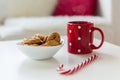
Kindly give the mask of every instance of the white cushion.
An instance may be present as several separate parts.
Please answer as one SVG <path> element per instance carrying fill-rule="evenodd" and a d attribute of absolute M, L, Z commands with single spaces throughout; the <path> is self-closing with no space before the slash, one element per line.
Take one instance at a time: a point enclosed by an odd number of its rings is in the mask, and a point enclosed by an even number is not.
<path fill-rule="evenodd" d="M 50 30 L 57 30 L 55 29 L 61 30 L 66 29 L 67 22 L 72 21 L 89 21 L 95 23 L 95 26 L 99 26 L 97 27 L 105 25 L 110 25 L 110 24 L 107 20 L 102 17 L 96 16 L 56 16 L 58 17 L 52 16 L 48 16 L 50 17 L 26 17 L 16 18 L 12 18 L 6 19 L 5 24 L 5 25 L 14 26 L 19 26 L 23 27 L 24 30 L 32 31 L 36 31 L 45 30 L 43 31 L 47 30 L 45 31 Z"/>

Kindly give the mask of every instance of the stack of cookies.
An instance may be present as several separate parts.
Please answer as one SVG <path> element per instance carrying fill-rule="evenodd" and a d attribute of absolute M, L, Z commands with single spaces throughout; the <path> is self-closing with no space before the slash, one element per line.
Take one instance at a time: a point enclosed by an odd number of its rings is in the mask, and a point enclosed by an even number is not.
<path fill-rule="evenodd" d="M 61 41 L 60 36 L 61 35 L 57 32 L 53 32 L 49 34 L 50 35 L 45 36 L 41 34 L 36 34 L 33 36 L 29 38 L 24 38 L 22 42 L 22 44 L 27 45 L 40 46 L 55 46 L 60 44 L 60 39 Z"/>

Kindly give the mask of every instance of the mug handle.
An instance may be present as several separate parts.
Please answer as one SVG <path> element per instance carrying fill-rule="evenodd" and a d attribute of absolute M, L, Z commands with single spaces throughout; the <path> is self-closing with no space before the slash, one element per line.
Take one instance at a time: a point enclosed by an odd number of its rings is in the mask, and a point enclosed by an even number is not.
<path fill-rule="evenodd" d="M 92 49 L 96 49 L 100 48 L 103 44 L 104 40 L 104 34 L 102 30 L 96 27 L 92 27 L 91 32 L 91 38 L 92 40 L 92 35 L 94 31 L 99 31 L 101 35 L 102 40 L 101 41 L 100 45 L 99 46 L 95 46 L 93 43 L 94 42 L 90 42 L 92 43 L 90 46 Z"/>

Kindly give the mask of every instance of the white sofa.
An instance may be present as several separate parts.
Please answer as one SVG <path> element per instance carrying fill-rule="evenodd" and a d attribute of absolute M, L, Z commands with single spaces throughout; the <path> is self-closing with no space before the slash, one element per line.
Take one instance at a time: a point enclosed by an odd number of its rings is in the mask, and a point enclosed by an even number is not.
<path fill-rule="evenodd" d="M 97 12 L 97 16 L 51 16 L 51 12 L 52 12 L 55 6 L 57 0 L 39 0 L 39 3 L 38 2 L 34 2 L 34 8 L 32 4 L 31 6 L 32 1 L 27 0 L 3 0 L 2 8 L 3 7 L 7 6 L 5 7 L 7 8 L 3 10 L 1 7 L 0 10 L 4 12 L 0 13 L 1 16 L 0 16 L 1 24 L 2 22 L 0 29 L 0 40 L 8 40 L 21 39 L 25 37 L 27 37 L 33 35 L 37 33 L 45 34 L 49 34 L 50 32 L 57 31 L 62 35 L 66 35 L 66 26 L 67 22 L 75 20 L 80 20 L 90 21 L 95 23 L 95 26 L 100 28 L 104 31 L 105 35 L 105 40 L 111 42 L 113 41 L 112 35 L 113 35 L 111 28 L 111 0 L 98 0 Z M 36 6 L 37 6 L 39 5 L 39 10 L 36 10 Z M 94 35 L 98 38 L 100 37 L 99 34 Z M 10 3 L 9 1 L 14 1 L 14 3 Z M 25 5 L 23 5 L 23 1 Z M 27 9 L 27 13 L 26 11 Z M 18 7 L 15 7 L 16 6 Z"/>

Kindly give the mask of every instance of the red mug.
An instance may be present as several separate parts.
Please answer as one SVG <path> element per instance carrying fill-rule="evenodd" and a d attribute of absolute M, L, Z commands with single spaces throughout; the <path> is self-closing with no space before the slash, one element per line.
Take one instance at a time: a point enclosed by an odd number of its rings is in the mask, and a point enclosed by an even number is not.
<path fill-rule="evenodd" d="M 91 53 L 93 49 L 97 49 L 101 47 L 103 45 L 104 39 L 104 34 L 102 30 L 96 27 L 93 26 L 95 25 L 91 22 L 83 21 L 70 21 L 72 22 L 68 22 L 67 27 L 67 36 L 68 48 L 68 52 L 74 54 L 86 54 Z M 96 47 L 93 43 L 93 35 L 94 31 L 99 31 L 101 35 L 101 39 L 102 37 L 101 43 L 97 46 Z"/>

